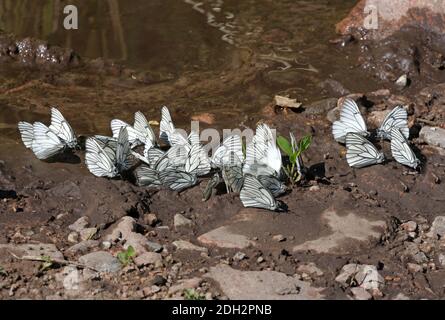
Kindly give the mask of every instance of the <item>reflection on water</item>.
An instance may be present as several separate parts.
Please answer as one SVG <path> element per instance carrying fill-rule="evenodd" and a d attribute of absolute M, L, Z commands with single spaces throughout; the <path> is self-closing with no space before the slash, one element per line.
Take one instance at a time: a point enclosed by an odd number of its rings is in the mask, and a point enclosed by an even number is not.
<path fill-rule="evenodd" d="M 50 43 L 73 48 L 82 56 L 91 57 L 102 57 L 123 61 L 131 67 L 141 67 L 152 70 L 175 73 L 198 68 L 207 69 L 217 68 L 223 61 L 225 52 L 230 49 L 228 44 L 220 40 L 219 31 L 206 28 L 206 23 L 198 13 L 179 0 L 134 0 L 130 1 L 118 0 L 72 0 L 68 1 L 56 0 L 0 0 L 0 28 L 22 37 L 29 36 L 50 41 Z M 79 18 L 79 30 L 65 30 L 63 26 L 63 7 L 69 3 L 78 6 Z"/>

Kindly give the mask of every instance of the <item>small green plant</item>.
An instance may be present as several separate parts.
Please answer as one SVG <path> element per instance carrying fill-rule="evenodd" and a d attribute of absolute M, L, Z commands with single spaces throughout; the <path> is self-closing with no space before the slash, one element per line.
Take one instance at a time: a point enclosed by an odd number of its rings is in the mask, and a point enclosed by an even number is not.
<path fill-rule="evenodd" d="M 129 263 L 133 261 L 133 257 L 135 257 L 136 253 L 134 248 L 132 246 L 128 246 L 128 248 L 124 251 L 118 253 L 117 257 L 123 266 L 127 266 Z"/>
<path fill-rule="evenodd" d="M 302 153 L 308 149 L 311 144 L 312 140 L 312 136 L 308 135 L 304 136 L 297 144 L 294 134 L 290 133 L 290 141 L 282 136 L 278 136 L 277 143 L 280 148 L 289 158 L 289 164 L 282 167 L 292 185 L 293 185 L 302 179 L 302 162 L 301 157 Z"/>
<path fill-rule="evenodd" d="M 42 259 L 42 263 L 39 268 L 39 272 L 44 272 L 50 269 L 54 264 L 50 256 L 46 256 L 42 255 L 41 257 Z"/>
<path fill-rule="evenodd" d="M 201 293 L 197 292 L 195 289 L 185 289 L 184 292 L 184 296 L 186 300 L 205 300 L 205 296 Z"/>

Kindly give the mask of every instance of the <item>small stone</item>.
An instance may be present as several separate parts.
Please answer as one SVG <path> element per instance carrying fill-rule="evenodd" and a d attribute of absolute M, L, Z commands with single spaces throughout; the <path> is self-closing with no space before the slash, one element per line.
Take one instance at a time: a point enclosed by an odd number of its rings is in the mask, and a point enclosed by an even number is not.
<path fill-rule="evenodd" d="M 101 244 L 101 248 L 105 250 L 107 250 L 111 248 L 112 244 L 110 241 L 103 241 Z"/>
<path fill-rule="evenodd" d="M 432 146 L 443 148 L 445 148 L 445 129 L 437 127 L 423 126 L 419 134 L 420 139 L 421 139 L 426 143 Z"/>
<path fill-rule="evenodd" d="M 113 256 L 109 253 L 104 251 L 96 251 L 98 252 L 93 252 L 80 257 L 79 262 L 99 272 L 113 272 L 111 273 L 118 272 L 122 267 L 122 266 L 118 259 Z"/>
<path fill-rule="evenodd" d="M 407 266 L 408 270 L 413 273 L 423 272 L 421 271 L 423 271 L 423 267 L 420 265 L 412 263 L 408 263 Z"/>
<path fill-rule="evenodd" d="M 427 235 L 428 237 L 433 238 L 443 238 L 445 235 L 445 216 L 437 216 L 434 220 L 432 224 L 431 228 Z"/>
<path fill-rule="evenodd" d="M 155 285 L 153 285 L 149 287 L 146 287 L 142 289 L 144 296 L 149 296 L 160 291 L 161 289 L 161 288 Z"/>
<path fill-rule="evenodd" d="M 441 266 L 444 267 L 445 267 L 445 254 L 441 253 L 438 256 L 438 260 Z"/>
<path fill-rule="evenodd" d="M 193 223 L 192 220 L 189 219 L 185 217 L 181 214 L 175 214 L 174 219 L 174 225 L 175 229 L 179 229 L 184 227 L 188 228 L 192 227 Z"/>
<path fill-rule="evenodd" d="M 144 215 L 144 223 L 145 223 L 150 226 L 155 226 L 158 221 L 158 219 L 156 215 L 152 213 L 151 213 Z"/>
<path fill-rule="evenodd" d="M 73 254 L 84 254 L 91 250 L 93 248 L 97 247 L 99 244 L 99 242 L 95 240 L 85 240 L 74 245 L 67 249 L 67 252 Z"/>
<path fill-rule="evenodd" d="M 195 251 L 207 253 L 209 249 L 195 245 L 187 241 L 183 240 L 178 240 L 171 243 L 177 248 L 175 249 L 180 250 Z"/>
<path fill-rule="evenodd" d="M 71 232 L 68 236 L 67 238 L 68 242 L 73 243 L 78 243 L 79 239 L 79 234 L 76 232 Z"/>
<path fill-rule="evenodd" d="M 314 186 L 309 187 L 309 191 L 315 192 L 320 190 L 320 187 L 318 185 L 314 185 Z"/>
<path fill-rule="evenodd" d="M 163 249 L 164 249 L 162 245 L 156 242 L 149 241 L 145 241 L 146 245 L 151 251 L 156 252 L 158 253 L 163 251 Z"/>
<path fill-rule="evenodd" d="M 89 219 L 87 216 L 83 216 L 77 220 L 72 224 L 68 226 L 68 229 L 73 230 L 71 231 L 79 232 L 84 229 L 88 227 L 89 223 Z"/>
<path fill-rule="evenodd" d="M 264 259 L 262 256 L 258 257 L 257 262 L 257 263 L 261 263 L 264 262 Z"/>
<path fill-rule="evenodd" d="M 278 234 L 278 235 L 273 236 L 273 238 L 272 238 L 274 241 L 281 242 L 285 241 L 286 239 L 282 234 Z"/>
<path fill-rule="evenodd" d="M 413 221 L 409 221 L 402 224 L 401 223 L 401 227 L 406 231 L 409 232 L 415 232 L 417 229 L 417 223 Z"/>
<path fill-rule="evenodd" d="M 137 256 L 134 260 L 135 264 L 139 267 L 141 267 L 149 265 L 154 265 L 156 266 L 160 264 L 162 265 L 162 258 L 161 254 L 153 252 L 147 252 Z"/>
<path fill-rule="evenodd" d="M 376 267 L 372 265 L 346 264 L 348 265 L 343 266 L 341 273 L 335 278 L 336 281 L 341 283 L 345 286 L 347 286 L 354 281 L 359 284 L 359 286 L 367 290 L 371 290 L 379 287 L 384 285 L 385 280 L 378 272 Z"/>
<path fill-rule="evenodd" d="M 353 295 L 356 300 L 370 300 L 372 299 L 372 295 L 367 291 L 364 289 L 360 287 L 355 287 L 350 289 Z"/>
<path fill-rule="evenodd" d="M 393 299 L 394 300 L 410 300 L 409 297 L 402 293 L 398 293 Z"/>
<path fill-rule="evenodd" d="M 238 251 L 233 257 L 232 259 L 235 261 L 240 261 L 246 258 L 247 257 L 246 254 L 240 251 Z"/>
<path fill-rule="evenodd" d="M 162 276 L 158 274 L 156 275 L 155 275 L 151 281 L 152 286 L 153 285 L 160 286 L 164 286 L 167 282 L 167 280 Z"/>
<path fill-rule="evenodd" d="M 311 276 L 320 277 L 324 275 L 323 271 L 317 267 L 315 263 L 311 262 L 306 264 L 301 265 L 297 268 L 297 272 L 301 273 L 305 273 Z"/>
<path fill-rule="evenodd" d="M 82 241 L 91 240 L 97 232 L 97 229 L 95 228 L 85 228 L 79 231 L 80 238 Z"/>
<path fill-rule="evenodd" d="M 203 280 L 200 278 L 196 277 L 194 278 L 177 281 L 179 282 L 169 288 L 169 294 L 174 294 L 180 292 L 181 294 L 184 290 L 189 289 L 195 289 L 199 287 Z"/>
<path fill-rule="evenodd" d="M 396 85 L 402 88 L 406 87 L 408 84 L 409 80 L 406 74 L 404 74 L 398 78 L 395 82 Z"/>

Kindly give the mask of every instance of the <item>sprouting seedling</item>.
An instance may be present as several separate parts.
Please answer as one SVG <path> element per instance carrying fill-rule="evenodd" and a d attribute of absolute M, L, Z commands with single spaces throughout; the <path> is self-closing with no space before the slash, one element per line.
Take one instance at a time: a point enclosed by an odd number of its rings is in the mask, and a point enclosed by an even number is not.
<path fill-rule="evenodd" d="M 133 258 L 136 254 L 135 250 L 132 246 L 128 246 L 128 248 L 127 249 L 123 251 L 118 253 L 117 257 L 123 266 L 127 266 L 129 263 L 133 261 Z"/>
<path fill-rule="evenodd" d="M 44 272 L 50 269 L 54 264 L 50 256 L 41 255 L 42 261 L 42 263 L 39 268 L 39 272 Z"/>
<path fill-rule="evenodd" d="M 302 179 L 302 167 L 303 166 L 301 158 L 302 153 L 308 149 L 311 144 L 312 140 L 312 136 L 308 135 L 304 136 L 297 144 L 295 137 L 292 132 L 290 135 L 290 143 L 284 136 L 279 136 L 277 139 L 277 143 L 282 151 L 289 157 L 289 164 L 282 167 L 292 185 L 293 185 Z"/>
<path fill-rule="evenodd" d="M 201 293 L 198 292 L 194 289 L 185 289 L 184 292 L 184 296 L 186 300 L 204 300 L 205 298 L 205 296 Z"/>

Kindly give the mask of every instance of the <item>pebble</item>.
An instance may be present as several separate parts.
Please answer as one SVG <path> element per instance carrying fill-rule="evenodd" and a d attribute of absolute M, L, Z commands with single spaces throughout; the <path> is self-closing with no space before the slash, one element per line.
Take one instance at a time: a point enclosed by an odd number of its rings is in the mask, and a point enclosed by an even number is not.
<path fill-rule="evenodd" d="M 272 237 L 272 238 L 274 241 L 281 242 L 285 241 L 287 239 L 281 234 L 279 234 Z"/>
<path fill-rule="evenodd" d="M 156 275 L 155 275 L 151 281 L 152 286 L 153 285 L 160 286 L 164 286 L 167 282 L 167 280 L 162 276 L 158 274 Z"/>
<path fill-rule="evenodd" d="M 348 264 L 342 267 L 341 273 L 335 278 L 335 281 L 339 282 L 346 286 L 351 283 L 351 279 L 355 279 L 359 286 L 367 290 L 371 290 L 383 286 L 385 282 L 384 278 L 378 273 L 377 268 L 373 265 Z"/>
<path fill-rule="evenodd" d="M 438 260 L 441 266 L 444 267 L 445 267 L 445 254 L 441 253 L 438 256 Z"/>
<path fill-rule="evenodd" d="M 418 273 L 423 271 L 423 267 L 420 265 L 412 263 L 408 263 L 407 266 L 408 270 L 413 273 Z"/>
<path fill-rule="evenodd" d="M 96 252 L 90 253 L 80 257 L 79 262 L 83 264 L 100 272 L 118 272 L 122 267 L 120 261 L 109 253 L 104 251 L 98 251 Z"/>
<path fill-rule="evenodd" d="M 145 243 L 146 245 L 151 251 L 156 252 L 158 253 L 163 251 L 164 247 L 160 244 L 156 242 L 150 241 L 146 241 Z"/>
<path fill-rule="evenodd" d="M 68 226 L 68 230 L 69 229 L 73 231 L 79 232 L 84 229 L 88 227 L 89 223 L 89 219 L 87 216 L 83 216 L 77 220 L 72 224 Z"/>
<path fill-rule="evenodd" d="M 257 262 L 257 263 L 261 263 L 264 262 L 264 259 L 262 256 L 258 257 Z"/>
<path fill-rule="evenodd" d="M 73 232 L 69 233 L 69 234 L 67 238 L 68 242 L 73 243 L 78 243 L 79 241 L 79 234 L 76 232 Z"/>
<path fill-rule="evenodd" d="M 309 187 L 309 191 L 316 192 L 314 191 L 319 191 L 320 189 L 321 188 L 317 185 L 314 185 L 314 186 Z"/>
<path fill-rule="evenodd" d="M 84 254 L 89 251 L 93 248 L 99 246 L 99 242 L 96 240 L 85 240 L 74 245 L 67 249 L 67 252 L 73 254 L 77 254 L 79 253 Z"/>
<path fill-rule="evenodd" d="M 297 272 L 302 273 L 304 273 L 311 276 L 320 277 L 324 275 L 324 272 L 316 266 L 316 264 L 312 262 L 309 263 L 301 265 L 297 268 Z"/>
<path fill-rule="evenodd" d="M 97 229 L 95 228 L 86 228 L 79 231 L 80 238 L 83 242 L 84 241 L 92 239 L 97 232 Z"/>
<path fill-rule="evenodd" d="M 101 248 L 105 250 L 107 250 L 111 248 L 112 244 L 110 241 L 103 241 L 101 244 Z"/>
<path fill-rule="evenodd" d="M 407 86 L 408 84 L 409 79 L 408 78 L 406 74 L 404 74 L 398 78 L 395 82 L 396 85 L 402 88 Z"/>
<path fill-rule="evenodd" d="M 420 139 L 421 139 L 426 143 L 430 145 L 442 148 L 445 148 L 445 129 L 437 127 L 425 126 L 423 126 L 419 134 Z"/>
<path fill-rule="evenodd" d="M 184 227 L 192 227 L 193 223 L 192 220 L 189 219 L 185 217 L 181 214 L 175 214 L 174 219 L 174 225 L 175 229 L 178 229 Z"/>
<path fill-rule="evenodd" d="M 195 289 L 199 287 L 203 280 L 200 278 L 196 277 L 194 278 L 186 279 L 178 281 L 178 283 L 172 286 L 168 289 L 169 294 L 174 294 L 180 292 L 182 293 L 184 290 L 189 289 Z"/>
<path fill-rule="evenodd" d="M 432 224 L 431 228 L 427 235 L 428 237 L 433 238 L 438 238 L 436 237 L 443 238 L 445 235 L 445 216 L 437 216 L 434 220 Z"/>
<path fill-rule="evenodd" d="M 163 266 L 162 265 L 162 258 L 161 254 L 153 252 L 147 252 L 137 256 L 134 260 L 135 264 L 139 267 L 141 267 L 149 265 L 155 265 L 155 267 Z"/>
<path fill-rule="evenodd" d="M 155 226 L 158 221 L 158 219 L 156 215 L 152 213 L 147 213 L 149 214 L 144 215 L 144 223 L 150 226 Z"/>
<path fill-rule="evenodd" d="M 178 250 L 196 251 L 201 252 L 208 253 L 208 249 L 206 248 L 195 245 L 187 241 L 183 240 L 177 240 L 172 243 L 176 248 Z"/>
<path fill-rule="evenodd" d="M 372 295 L 367 291 L 364 289 L 360 287 L 355 287 L 350 289 L 353 295 L 356 300 L 370 300 L 372 299 Z"/>
<path fill-rule="evenodd" d="M 413 221 L 409 221 L 402 224 L 401 225 L 401 226 L 405 231 L 410 232 L 415 232 L 417 229 L 417 223 Z"/>

